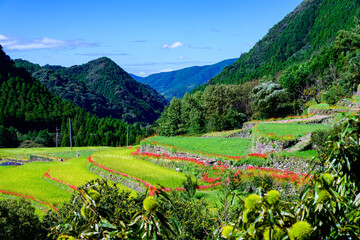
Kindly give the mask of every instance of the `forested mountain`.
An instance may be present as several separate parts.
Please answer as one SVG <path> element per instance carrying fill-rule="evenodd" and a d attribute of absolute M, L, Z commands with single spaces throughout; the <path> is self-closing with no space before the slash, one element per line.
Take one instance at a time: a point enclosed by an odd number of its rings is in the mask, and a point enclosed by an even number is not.
<path fill-rule="evenodd" d="M 208 84 L 201 87 L 203 91 L 195 91 L 180 100 L 174 98 L 162 114 L 160 120 L 160 134 L 172 136 L 185 133 L 196 134 L 203 132 L 205 127 L 208 131 L 237 128 L 241 127 L 244 113 L 248 119 L 265 119 L 290 115 L 307 114 L 309 106 L 324 102 L 330 105 L 341 104 L 341 99 L 353 97 L 354 92 L 360 92 L 360 22 L 357 17 L 360 17 L 360 2 L 334 0 L 314 1 L 305 1 L 292 13 L 287 16 L 283 21 L 272 28 L 269 33 L 278 32 L 278 36 L 274 41 L 270 41 L 273 35 L 269 34 L 254 47 L 249 53 L 244 55 L 233 65 L 227 68 L 219 75 L 209 82 L 222 84 Z M 296 42 L 303 46 L 301 50 L 289 56 L 284 55 L 284 44 L 288 46 L 288 51 L 293 52 L 291 48 Z M 313 22 L 312 27 L 301 34 L 301 26 L 309 26 L 309 18 Z M 307 36 L 293 41 L 289 26 L 293 26 L 293 36 Z M 338 31 L 338 25 L 345 28 Z M 267 58 L 268 53 L 272 53 L 271 57 Z M 314 13 L 313 17 L 310 17 L 309 13 Z M 313 30 L 318 29 L 317 35 Z M 280 32 L 280 26 L 284 26 Z M 287 36 L 288 42 L 284 41 Z M 291 19 L 294 21 L 284 21 Z"/>
<path fill-rule="evenodd" d="M 248 53 L 241 55 L 239 59 L 232 65 L 227 67 L 218 75 L 209 81 L 210 84 L 228 83 L 240 83 L 270 75 L 275 76 L 287 67 L 295 63 L 308 59 L 323 46 L 334 40 L 339 30 L 345 29 L 349 30 L 354 24 L 354 17 L 360 17 L 360 2 L 352 0 L 304 0 L 297 8 L 269 30 L 268 34 L 261 39 Z"/>
<path fill-rule="evenodd" d="M 100 117 L 106 117 L 111 116 L 125 121 L 131 123 L 137 122 L 152 123 L 159 117 L 162 110 L 168 101 L 148 85 L 137 82 L 133 78 L 114 62 L 110 58 L 103 57 L 79 66 L 73 66 L 69 68 L 46 65 L 42 67 L 37 64 L 33 64 L 27 61 L 21 60 L 15 60 L 16 66 L 24 68 L 31 73 L 33 77 L 37 79 L 48 89 L 53 93 L 63 99 L 69 100 L 73 103 L 83 108 L 87 111 L 95 114 Z"/>
<path fill-rule="evenodd" d="M 126 145 L 126 137 L 127 127 L 129 127 L 129 142 L 130 144 L 140 140 L 144 135 L 139 125 L 129 125 L 120 120 L 112 118 L 99 118 L 92 114 L 86 112 L 81 108 L 72 104 L 70 101 L 64 100 L 56 96 L 45 88 L 39 81 L 31 76 L 25 69 L 16 67 L 14 62 L 5 54 L 0 44 L 0 147 L 18 147 L 21 141 L 29 140 L 34 142 L 43 146 L 55 146 L 55 129 L 61 127 L 60 144 L 64 146 L 69 146 L 69 126 L 68 117 L 72 122 L 73 144 L 77 146 L 105 145 L 114 146 Z"/>
<path fill-rule="evenodd" d="M 169 72 L 163 72 L 155 74 L 149 75 L 148 77 L 142 78 L 137 76 L 133 76 L 134 79 L 141 82 L 149 85 L 156 89 L 160 93 L 169 101 L 174 97 L 180 98 L 184 96 L 185 93 L 191 91 L 200 85 L 206 83 L 210 79 L 220 73 L 225 67 L 230 65 L 234 63 L 237 59 L 228 59 L 212 65 L 201 66 L 197 66 L 191 67 Z"/>

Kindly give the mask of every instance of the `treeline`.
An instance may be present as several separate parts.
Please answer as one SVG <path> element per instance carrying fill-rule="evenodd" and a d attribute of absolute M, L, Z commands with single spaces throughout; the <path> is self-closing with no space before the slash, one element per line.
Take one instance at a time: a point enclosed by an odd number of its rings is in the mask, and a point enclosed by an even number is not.
<path fill-rule="evenodd" d="M 324 101 L 332 105 L 344 97 L 353 95 L 357 90 L 360 83 L 360 21 L 356 19 L 356 24 L 354 28 L 348 31 L 344 30 L 340 31 L 335 41 L 329 45 L 324 47 L 315 55 L 309 60 L 299 64 L 295 64 L 285 70 L 278 80 L 278 83 L 282 85 L 288 92 L 291 100 L 297 107 L 296 111 L 300 112 L 306 108 L 306 103 L 311 100 L 319 103 Z"/>
<path fill-rule="evenodd" d="M 289 14 L 281 21 L 272 27 L 266 35 L 247 53 L 240 56 L 239 60 L 232 65 L 225 68 L 221 74 L 210 80 L 211 84 L 238 84 L 268 75 L 275 75 L 297 62 L 307 60 L 324 46 L 335 39 L 339 30 L 353 28 L 353 18 L 360 15 L 360 4 L 358 1 L 346 0 L 342 1 L 326 0 L 320 1 L 303 1 L 294 11 Z"/>
<path fill-rule="evenodd" d="M 69 133 L 68 118 L 72 119 L 72 133 L 75 146 L 92 146 L 96 145 L 117 146 L 125 145 L 127 140 L 127 129 L 129 126 L 129 144 L 133 144 L 139 141 L 146 134 L 139 124 L 129 125 L 118 119 L 114 119 L 111 117 L 101 118 L 86 112 L 81 108 L 73 105 L 71 102 L 63 100 L 48 91 L 40 82 L 35 79 L 24 69 L 15 67 L 14 63 L 4 52 L 0 45 L 0 143 L 0 147 L 18 147 L 22 142 L 27 141 L 27 146 L 48 146 L 54 146 L 56 128 L 60 128 L 60 131 L 63 137 L 60 143 L 64 146 L 68 146 L 67 137 Z"/>
<path fill-rule="evenodd" d="M 169 106 L 166 106 L 158 122 L 161 135 L 172 136 L 184 134 L 197 134 L 205 132 L 234 129 L 241 128 L 243 123 L 248 120 L 245 114 L 251 111 L 248 99 L 252 88 L 258 83 L 255 82 L 251 82 L 241 85 L 208 85 L 204 91 L 199 91 L 194 94 L 187 94 L 181 99 L 173 98 Z"/>
<path fill-rule="evenodd" d="M 197 91 L 186 95 L 181 100 L 174 98 L 162 114 L 159 122 L 160 126 L 160 134 L 170 136 L 185 134 L 197 134 L 205 132 L 240 128 L 246 119 L 262 119 L 307 113 L 306 109 L 310 104 L 324 102 L 333 105 L 345 97 L 350 97 L 358 90 L 360 82 L 360 21 L 356 20 L 355 27 L 349 31 L 343 30 L 339 32 L 337 38 L 331 43 L 322 48 L 308 60 L 291 66 L 286 69 L 281 73 L 274 75 L 269 74 L 259 79 L 239 85 L 208 85 L 201 91 Z"/>
<path fill-rule="evenodd" d="M 66 67 L 46 65 L 42 67 L 37 64 L 33 64 L 27 61 L 19 59 L 14 61 L 17 67 L 22 67 L 31 73 L 33 77 L 40 81 L 49 91 L 62 99 L 68 100 L 75 105 L 81 107 L 87 112 L 93 113 L 99 117 L 112 117 L 123 120 L 128 123 L 142 122 L 145 125 L 150 124 L 159 118 L 161 112 L 164 106 L 168 104 L 167 100 L 152 88 L 148 85 L 137 82 L 126 72 L 119 66 L 109 58 L 103 57 L 78 66 Z"/>

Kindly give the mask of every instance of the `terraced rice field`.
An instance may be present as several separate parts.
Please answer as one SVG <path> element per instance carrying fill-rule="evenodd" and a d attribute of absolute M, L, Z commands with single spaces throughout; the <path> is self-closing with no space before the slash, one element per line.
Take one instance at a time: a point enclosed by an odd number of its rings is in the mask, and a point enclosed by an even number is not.
<path fill-rule="evenodd" d="M 49 168 L 53 167 L 59 163 L 53 162 L 32 162 L 21 166 L 8 168 L 10 167 L 0 167 L 0 190 L 3 190 L 31 196 L 39 200 L 47 203 L 51 203 L 57 206 L 61 204 L 70 200 L 71 194 L 68 192 L 59 188 L 55 185 L 50 182 L 43 179 L 43 175 Z"/>
<path fill-rule="evenodd" d="M 269 134 L 273 134 L 276 136 L 286 136 L 291 135 L 295 137 L 300 137 L 305 135 L 316 130 L 320 130 L 330 128 L 330 125 L 322 124 L 310 124 L 288 123 L 260 123 L 254 128 L 260 133 L 262 133 L 267 135 Z"/>
<path fill-rule="evenodd" d="M 232 156 L 244 156 L 252 152 L 250 150 L 251 139 L 228 138 L 214 137 L 166 137 L 156 136 L 146 140 L 147 143 L 151 143 L 155 142 L 155 146 L 157 143 L 177 147 L 181 151 L 185 150 L 186 151 L 200 153 L 218 154 Z"/>
<path fill-rule="evenodd" d="M 131 155 L 131 152 L 136 151 L 133 149 L 115 149 L 96 153 L 92 155 L 92 159 L 97 163 L 106 167 L 126 174 L 132 177 L 140 179 L 145 181 L 155 186 L 160 186 L 173 189 L 178 187 L 182 187 L 182 183 L 186 180 L 186 176 L 183 174 L 170 169 L 164 168 L 158 165 L 145 161 L 136 158 Z"/>

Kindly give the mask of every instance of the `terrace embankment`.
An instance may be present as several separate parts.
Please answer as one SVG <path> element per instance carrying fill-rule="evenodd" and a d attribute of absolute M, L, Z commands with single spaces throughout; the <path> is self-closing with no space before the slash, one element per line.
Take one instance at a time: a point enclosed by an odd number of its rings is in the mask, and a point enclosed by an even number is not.
<path fill-rule="evenodd" d="M 172 151 L 165 147 L 156 145 L 144 144 L 140 146 L 140 153 L 148 152 L 158 154 L 167 154 L 172 157 L 177 157 L 181 158 L 182 157 L 187 158 L 191 158 L 195 159 L 199 161 L 210 163 L 215 162 L 215 160 L 214 158 L 206 157 L 198 154 L 188 153 L 190 152 Z"/>
<path fill-rule="evenodd" d="M 31 162 L 51 162 L 55 160 L 52 158 L 42 156 L 32 155 L 29 158 L 29 160 L 25 160 L 9 158 L 1 159 L 0 157 L 0 161 L 4 160 L 8 162 L 21 163 L 23 164 Z"/>

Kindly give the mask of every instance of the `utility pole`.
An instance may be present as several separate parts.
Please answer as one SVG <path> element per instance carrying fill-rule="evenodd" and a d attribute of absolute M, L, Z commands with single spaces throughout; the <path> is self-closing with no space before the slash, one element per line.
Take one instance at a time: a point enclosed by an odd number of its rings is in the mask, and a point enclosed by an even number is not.
<path fill-rule="evenodd" d="M 60 129 L 59 130 L 56 126 L 56 147 L 58 147 L 58 132 Z"/>
<path fill-rule="evenodd" d="M 72 143 L 71 130 L 71 122 L 69 117 L 69 125 L 70 139 L 70 148 L 72 152 Z"/>
<path fill-rule="evenodd" d="M 129 133 L 129 125 L 127 125 L 127 145 L 128 147 L 128 143 Z"/>

